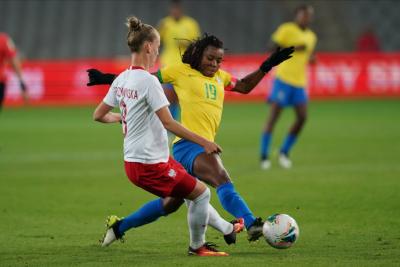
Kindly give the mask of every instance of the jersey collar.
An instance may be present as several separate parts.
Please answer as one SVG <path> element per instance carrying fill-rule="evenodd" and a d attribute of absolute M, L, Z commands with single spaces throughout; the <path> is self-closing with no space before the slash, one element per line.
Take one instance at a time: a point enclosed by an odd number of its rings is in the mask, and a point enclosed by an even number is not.
<path fill-rule="evenodd" d="M 130 65 L 129 70 L 133 70 L 138 69 L 145 70 L 143 67 L 139 66 L 131 66 Z"/>

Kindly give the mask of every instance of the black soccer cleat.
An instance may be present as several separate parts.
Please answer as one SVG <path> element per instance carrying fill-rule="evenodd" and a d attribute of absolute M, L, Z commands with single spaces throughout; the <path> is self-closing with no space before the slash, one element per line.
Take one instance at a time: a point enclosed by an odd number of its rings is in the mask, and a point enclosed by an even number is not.
<path fill-rule="evenodd" d="M 248 237 L 247 238 L 249 242 L 253 242 L 258 240 L 263 234 L 262 230 L 263 228 L 264 223 L 260 217 L 258 218 L 256 218 L 256 219 L 253 223 L 247 230 Z"/>
<path fill-rule="evenodd" d="M 244 228 L 244 220 L 243 218 L 240 218 L 236 219 L 231 221 L 231 222 L 233 226 L 233 229 L 231 233 L 223 236 L 225 241 L 228 245 L 235 244 L 236 242 L 236 234 L 241 232 Z"/>

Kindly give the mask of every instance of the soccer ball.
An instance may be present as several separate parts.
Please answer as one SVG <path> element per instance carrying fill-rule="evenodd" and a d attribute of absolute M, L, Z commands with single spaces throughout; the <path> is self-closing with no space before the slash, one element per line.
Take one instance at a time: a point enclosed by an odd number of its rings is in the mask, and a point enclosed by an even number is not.
<path fill-rule="evenodd" d="M 299 228 L 296 222 L 293 218 L 288 215 L 284 214 L 275 214 L 268 217 L 263 226 L 263 233 L 264 237 L 268 244 L 275 248 L 279 249 L 283 249 L 291 247 L 295 243 L 299 236 Z"/>

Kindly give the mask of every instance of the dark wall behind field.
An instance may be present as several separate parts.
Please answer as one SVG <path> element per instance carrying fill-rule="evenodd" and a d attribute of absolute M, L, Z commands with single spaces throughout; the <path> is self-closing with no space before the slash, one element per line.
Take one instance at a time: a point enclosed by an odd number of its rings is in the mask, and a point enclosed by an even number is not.
<path fill-rule="evenodd" d="M 203 32 L 215 34 L 223 40 L 228 51 L 232 53 L 262 52 L 266 51 L 271 33 L 279 24 L 292 18 L 294 8 L 303 3 L 312 3 L 315 8 L 315 20 L 312 27 L 319 36 L 318 51 L 352 51 L 358 35 L 367 27 L 371 27 L 379 38 L 384 51 L 400 51 L 400 18 L 398 14 L 400 9 L 400 1 L 392 0 L 312 0 L 308 1 L 276 0 L 261 1 L 257 0 L 185 0 L 183 4 L 187 14 L 195 18 L 201 26 Z M 135 15 L 141 18 L 144 22 L 155 25 L 167 13 L 169 1 L 156 0 L 33 0 L 0 0 L 0 30 L 9 33 L 25 57 L 38 59 L 57 58 L 75 58 L 114 57 L 128 54 L 125 42 L 126 28 L 123 23 L 128 15 Z"/>

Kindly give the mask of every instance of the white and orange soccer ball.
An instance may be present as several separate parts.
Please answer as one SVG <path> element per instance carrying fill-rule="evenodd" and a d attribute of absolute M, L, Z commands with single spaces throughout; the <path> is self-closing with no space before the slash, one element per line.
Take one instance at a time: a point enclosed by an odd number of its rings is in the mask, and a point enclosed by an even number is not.
<path fill-rule="evenodd" d="M 291 247 L 295 243 L 299 236 L 299 228 L 296 222 L 293 218 L 286 214 L 275 214 L 268 217 L 263 226 L 263 233 L 264 237 L 268 244 L 275 248 L 279 249 L 283 249 Z"/>

